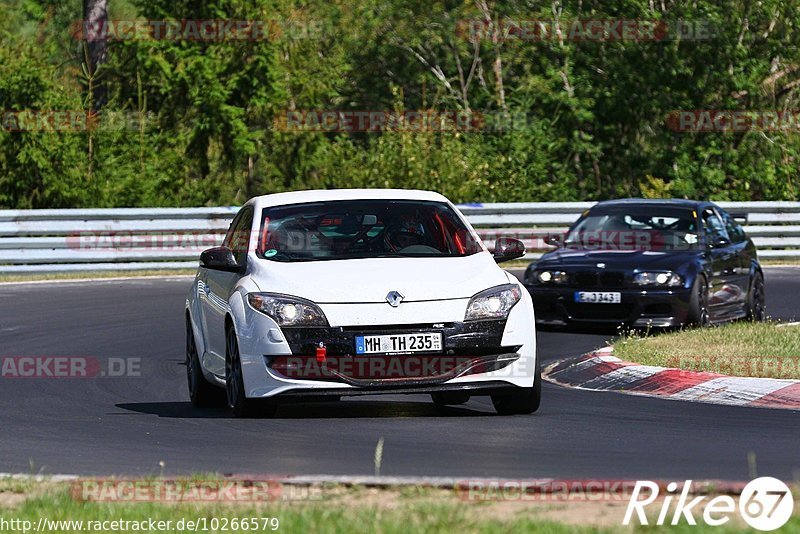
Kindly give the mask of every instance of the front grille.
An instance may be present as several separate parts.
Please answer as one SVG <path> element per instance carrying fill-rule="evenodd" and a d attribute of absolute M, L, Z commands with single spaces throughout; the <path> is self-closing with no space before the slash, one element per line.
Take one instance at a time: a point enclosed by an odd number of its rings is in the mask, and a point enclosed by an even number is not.
<path fill-rule="evenodd" d="M 338 327 L 284 327 L 282 331 L 293 355 L 314 355 L 319 344 L 323 343 L 327 350 L 327 355 L 352 355 L 355 350 L 356 336 L 364 334 L 374 335 L 387 334 L 400 331 L 410 333 L 441 332 L 443 339 L 443 353 L 450 355 L 458 355 L 462 354 L 479 355 L 495 353 L 500 347 L 506 323 L 505 319 L 483 321 L 439 323 L 435 325 L 431 324 L 382 325 L 376 326 L 365 325 L 357 326 L 350 325 Z"/>
<path fill-rule="evenodd" d="M 580 271 L 575 273 L 573 277 L 576 285 L 583 287 L 595 287 L 597 283 L 597 276 L 596 272 L 588 271 Z"/>
<path fill-rule="evenodd" d="M 625 282 L 625 273 L 617 271 L 577 271 L 568 276 L 572 286 L 582 289 L 601 287 L 606 288 L 620 288 L 624 286 Z"/>
<path fill-rule="evenodd" d="M 610 271 L 608 272 L 602 272 L 600 275 L 600 285 L 603 287 L 623 287 L 625 279 L 624 273 L 620 272 Z"/>

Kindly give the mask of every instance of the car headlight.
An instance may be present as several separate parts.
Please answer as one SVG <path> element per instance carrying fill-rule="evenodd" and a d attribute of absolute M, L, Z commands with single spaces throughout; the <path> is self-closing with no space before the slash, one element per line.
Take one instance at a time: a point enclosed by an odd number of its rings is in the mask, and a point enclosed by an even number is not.
<path fill-rule="evenodd" d="M 496 318 L 503 318 L 507 316 L 511 309 L 521 299 L 521 292 L 518 286 L 514 284 L 507 284 L 485 290 L 475 295 L 470 299 L 465 316 L 465 321 Z"/>
<path fill-rule="evenodd" d="M 296 297 L 266 293 L 248 293 L 248 302 L 252 308 L 271 317 L 281 326 L 328 326 L 328 322 L 323 312 L 317 305 L 310 301 Z"/>
<path fill-rule="evenodd" d="M 566 272 L 555 270 L 544 270 L 536 272 L 536 279 L 539 283 L 546 284 L 552 283 L 556 284 L 560 284 L 566 282 L 567 276 Z"/>
<path fill-rule="evenodd" d="M 634 275 L 633 282 L 638 285 L 645 286 L 662 286 L 673 287 L 681 285 L 683 281 L 681 276 L 671 271 L 662 271 L 656 272 L 646 271 L 637 273 Z"/>

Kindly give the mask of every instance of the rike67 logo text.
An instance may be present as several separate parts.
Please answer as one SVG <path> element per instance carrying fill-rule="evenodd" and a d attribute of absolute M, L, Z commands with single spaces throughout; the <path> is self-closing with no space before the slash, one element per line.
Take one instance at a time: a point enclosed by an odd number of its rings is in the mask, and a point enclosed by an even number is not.
<path fill-rule="evenodd" d="M 717 526 L 726 524 L 738 513 L 749 526 L 759 531 L 769 531 L 777 529 L 784 525 L 792 515 L 794 503 L 793 497 L 787 485 L 777 479 L 770 477 L 760 477 L 748 483 L 743 489 L 737 500 L 729 495 L 720 495 L 712 497 L 708 495 L 691 496 L 692 481 L 688 480 L 681 486 L 674 482 L 667 484 L 665 495 L 661 495 L 659 485 L 651 481 L 637 481 L 623 519 L 623 525 L 629 525 L 635 514 L 639 524 L 648 525 L 648 511 L 650 516 L 657 510 L 656 525 L 677 525 L 684 521 L 690 525 L 697 525 L 696 513 L 706 525 Z M 659 496 L 664 498 L 658 504 Z"/>

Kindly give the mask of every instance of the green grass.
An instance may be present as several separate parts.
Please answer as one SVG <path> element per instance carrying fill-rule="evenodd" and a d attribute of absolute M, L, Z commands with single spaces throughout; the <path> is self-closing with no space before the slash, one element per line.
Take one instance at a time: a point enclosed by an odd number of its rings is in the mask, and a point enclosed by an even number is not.
<path fill-rule="evenodd" d="M 758 260 L 762 265 L 769 266 L 796 266 L 800 265 L 800 258 L 765 258 Z"/>
<path fill-rule="evenodd" d="M 678 331 L 649 336 L 634 334 L 618 339 L 614 344 L 615 355 L 624 360 L 649 365 L 713 372 L 727 375 L 775 378 L 800 379 L 800 326 L 780 326 L 776 323 L 737 322 L 716 327 Z"/>
<path fill-rule="evenodd" d="M 271 528 L 262 529 L 262 518 L 277 518 L 280 526 L 275 532 L 388 533 L 424 532 L 429 533 L 471 532 L 504 533 L 510 532 L 567 533 L 645 532 L 653 530 L 672 532 L 715 533 L 737 533 L 748 531 L 740 521 L 721 528 L 683 525 L 677 527 L 621 527 L 626 503 L 619 503 L 612 509 L 604 502 L 596 503 L 596 510 L 606 515 L 605 526 L 575 525 L 577 514 L 581 514 L 580 503 L 467 502 L 459 500 L 452 490 L 412 487 L 388 489 L 330 486 L 315 501 L 288 501 L 284 502 L 175 504 L 148 502 L 127 503 L 113 502 L 87 502 L 75 498 L 68 483 L 30 482 L 20 487 L 18 482 L 0 481 L 0 519 L 29 521 L 36 526 L 42 517 L 52 521 L 141 521 L 145 520 L 170 521 L 173 526 L 158 532 L 188 532 L 177 528 L 178 521 L 204 521 L 210 528 L 212 520 L 259 518 L 259 532 L 272 532 Z M 3 496 L 23 489 L 28 496 L 27 500 L 9 505 Z M 795 517 L 781 530 L 787 532 L 800 530 L 800 518 Z M 66 534 L 82 532 L 77 527 L 63 527 L 57 532 Z M 235 528 L 229 522 L 227 532 L 253 532 L 253 529 Z M 554 513 L 559 517 L 573 524 L 561 523 L 553 520 Z M 118 528 L 106 531 L 129 532 Z M 207 532 L 223 532 L 221 527 Z M 212 480 L 206 476 L 198 480 Z"/>
<path fill-rule="evenodd" d="M 335 491 L 330 498 L 312 502 L 202 504 L 120 503 L 95 503 L 76 500 L 64 487 L 33 497 L 18 506 L 7 508 L 0 506 L 0 517 L 7 519 L 19 519 L 36 525 L 42 516 L 50 520 L 94 521 L 99 520 L 144 520 L 171 521 L 173 526 L 163 532 L 184 532 L 176 527 L 180 520 L 193 521 L 204 520 L 210 528 L 212 520 L 258 518 L 259 530 L 263 527 L 263 518 L 277 518 L 279 522 L 278 532 L 330 532 L 334 533 L 367 532 L 399 533 L 416 532 L 490 532 L 503 533 L 510 531 L 538 532 L 558 534 L 572 532 L 604 532 L 609 531 L 589 527 L 577 528 L 548 521 L 539 521 L 532 515 L 518 517 L 515 513 L 506 518 L 489 519 L 480 515 L 484 505 L 460 503 L 452 497 L 439 501 L 428 492 L 406 496 L 393 493 L 392 497 L 396 502 L 389 506 L 372 502 L 364 504 L 366 489 L 354 488 L 342 491 Z M 252 529 L 235 528 L 229 523 L 228 532 L 246 532 Z M 75 528 L 62 528 L 59 533 L 77 533 L 82 531 Z M 257 532 L 272 532 L 270 527 Z"/>

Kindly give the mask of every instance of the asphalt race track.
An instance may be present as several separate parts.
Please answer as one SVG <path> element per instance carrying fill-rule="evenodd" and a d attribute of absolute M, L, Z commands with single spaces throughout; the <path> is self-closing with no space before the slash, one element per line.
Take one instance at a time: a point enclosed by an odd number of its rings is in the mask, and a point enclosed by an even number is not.
<path fill-rule="evenodd" d="M 353 398 L 337 402 L 284 406 L 274 419 L 235 420 L 223 410 L 194 410 L 188 402 L 184 367 L 183 300 L 190 281 L 186 278 L 0 286 L 0 356 L 88 356 L 104 361 L 110 358 L 141 358 L 141 375 L 122 378 L 0 378 L 0 472 L 74 473 L 95 475 L 206 472 L 239 473 L 373 475 L 373 454 L 378 438 L 385 438 L 382 474 L 443 476 L 716 479 L 749 480 L 747 453 L 756 454 L 758 475 L 794 479 L 800 476 L 800 416 L 797 412 L 686 403 L 611 393 L 568 390 L 545 383 L 541 411 L 531 416 L 497 417 L 487 398 L 475 398 L 465 405 L 438 412 L 427 395 Z M 768 311 L 775 318 L 793 319 L 799 316 L 796 300 L 800 290 L 800 269 L 772 268 L 766 272 Z M 540 332 L 539 348 L 542 361 L 579 354 L 603 345 L 609 334 Z"/>

